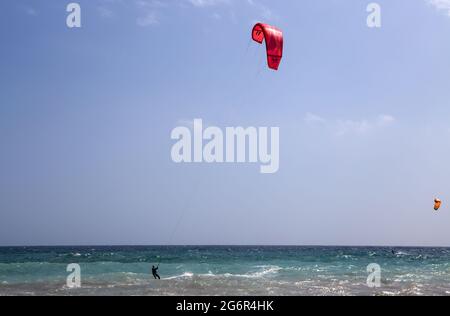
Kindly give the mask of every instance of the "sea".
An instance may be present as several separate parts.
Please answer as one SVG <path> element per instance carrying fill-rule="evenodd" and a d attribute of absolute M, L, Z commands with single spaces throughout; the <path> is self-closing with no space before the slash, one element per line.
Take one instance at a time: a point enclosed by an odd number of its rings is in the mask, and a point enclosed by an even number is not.
<path fill-rule="evenodd" d="M 450 248 L 343 247 L 293 246 L 101 246 L 75 247 L 0 247 L 0 295 L 51 296 L 126 296 L 130 295 L 159 296 L 163 295 L 200 296 L 206 295 L 229 296 L 420 296 L 450 296 Z M 73 271 L 67 267 L 71 264 L 78 264 L 80 287 L 74 287 Z M 153 265 L 159 265 L 160 280 L 155 280 L 150 272 Z"/>

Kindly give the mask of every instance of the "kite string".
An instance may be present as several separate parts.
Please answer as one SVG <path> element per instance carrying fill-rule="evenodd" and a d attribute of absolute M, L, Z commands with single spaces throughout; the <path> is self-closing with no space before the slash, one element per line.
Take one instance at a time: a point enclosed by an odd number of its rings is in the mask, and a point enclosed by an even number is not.
<path fill-rule="evenodd" d="M 264 61 L 265 56 L 260 54 L 258 58 L 257 59 L 256 68 L 257 68 L 253 75 L 249 73 L 246 77 L 248 78 L 249 82 L 246 84 L 239 87 L 240 88 L 237 93 L 238 99 L 236 100 L 236 104 L 238 107 L 243 100 L 243 99 L 249 95 L 249 92 L 251 92 L 261 77 L 261 74 L 264 68 Z M 246 92 L 248 93 L 243 93 Z"/>
<path fill-rule="evenodd" d="M 195 203 L 196 198 L 199 194 L 199 190 L 203 182 L 201 176 L 196 182 L 197 185 L 194 186 L 194 190 L 192 193 L 191 198 L 185 205 L 179 213 L 177 220 L 170 235 L 167 245 L 169 246 L 173 246 L 173 241 L 178 230 L 187 214 L 188 214 L 189 210 L 192 211 L 193 208 Z M 161 256 L 159 259 L 159 264 L 161 261 Z"/>
<path fill-rule="evenodd" d="M 175 224 L 170 234 L 169 233 L 169 237 L 167 245 L 172 245 L 172 243 L 178 230 L 188 211 L 187 209 L 191 208 L 193 206 L 187 206 L 182 209 Z M 245 50 L 241 55 L 241 57 L 238 63 L 238 69 L 242 69 L 242 65 L 248 53 L 251 43 L 252 39 L 249 39 Z M 197 191 L 199 186 L 198 182 L 196 187 L 197 189 L 194 194 L 196 195 L 198 193 Z M 158 263 L 162 262 L 161 261 L 161 257 L 159 257 L 159 259 Z M 192 202 L 193 200 L 193 196 L 190 201 Z M 236 90 L 238 89 L 234 89 L 232 90 Z"/>
<path fill-rule="evenodd" d="M 184 218 L 187 211 L 186 212 L 186 208 L 182 208 L 182 209 L 178 216 L 177 215 L 177 220 L 170 234 L 168 235 L 170 236 L 166 245 L 170 247 L 170 246 L 174 246 L 172 244 L 176 233 Z M 162 256 L 158 256 L 158 262 L 157 260 L 158 266 L 161 264 Z"/>
<path fill-rule="evenodd" d="M 259 54 L 256 65 L 257 69 L 253 76 L 252 73 L 254 72 L 250 68 L 244 76 L 245 84 L 239 84 L 238 80 L 233 80 L 232 86 L 235 86 L 230 90 L 233 91 L 228 98 L 230 100 L 234 100 L 233 105 L 239 107 L 243 99 L 249 95 L 249 93 L 243 93 L 252 90 L 260 77 L 261 73 L 264 68 L 263 66 L 265 55 Z M 242 65 L 247 58 L 249 49 L 251 44 L 253 40 L 250 38 L 244 53 L 243 53 L 240 61 L 238 70 L 243 69 Z M 252 58 L 253 60 L 258 54 L 258 50 L 254 50 Z M 229 113 L 231 113 L 234 106 L 229 105 Z M 253 65 L 256 63 L 250 63 Z"/>
<path fill-rule="evenodd" d="M 169 238 L 168 245 L 172 245 L 175 236 L 188 212 L 193 209 L 194 200 L 198 193 L 198 190 L 200 186 L 201 178 L 195 187 L 197 189 L 193 193 L 191 200 L 190 198 L 190 203 L 186 203 L 186 207 L 184 207 L 180 213 L 171 233 Z M 242 92 L 246 88 L 253 86 L 255 80 L 251 80 L 249 86 L 241 85 L 232 90 L 236 90 L 235 96 L 237 95 L 241 97 L 236 104 L 241 102 L 244 96 Z M 249 49 L 253 39 L 250 38 L 247 43 L 246 48 L 241 57 L 239 63 L 239 69 L 242 69 L 242 65 L 248 55 Z M 255 77 L 258 77 L 261 72 L 261 64 L 263 61 L 262 55 L 260 55 L 258 63 L 259 67 L 258 66 L 258 71 Z M 159 256 L 158 265 L 161 261 L 161 256 Z"/>

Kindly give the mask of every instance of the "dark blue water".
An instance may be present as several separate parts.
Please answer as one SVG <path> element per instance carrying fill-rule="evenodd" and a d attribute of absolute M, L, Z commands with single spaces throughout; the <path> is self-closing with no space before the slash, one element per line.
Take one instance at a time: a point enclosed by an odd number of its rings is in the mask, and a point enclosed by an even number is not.
<path fill-rule="evenodd" d="M 328 247 L 174 247 L 122 247 L 24 247 L 0 248 L 0 295 L 22 294 L 27 295 L 159 295 L 163 294 L 198 295 L 410 295 L 450 295 L 450 248 Z M 66 288 L 67 264 L 77 263 L 81 269 L 82 287 L 74 290 Z M 381 267 L 381 283 L 379 288 L 368 288 L 367 283 L 367 266 L 374 263 Z M 153 281 L 150 272 L 152 264 L 160 264 L 161 281 Z"/>

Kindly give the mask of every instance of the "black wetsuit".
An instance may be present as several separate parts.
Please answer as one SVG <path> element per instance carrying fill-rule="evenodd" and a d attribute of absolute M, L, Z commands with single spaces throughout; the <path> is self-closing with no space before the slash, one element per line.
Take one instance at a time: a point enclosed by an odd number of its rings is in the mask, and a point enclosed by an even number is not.
<path fill-rule="evenodd" d="M 157 272 L 157 271 L 159 267 L 157 267 L 153 266 L 152 269 L 152 273 L 155 279 L 160 279 L 160 277 Z"/>

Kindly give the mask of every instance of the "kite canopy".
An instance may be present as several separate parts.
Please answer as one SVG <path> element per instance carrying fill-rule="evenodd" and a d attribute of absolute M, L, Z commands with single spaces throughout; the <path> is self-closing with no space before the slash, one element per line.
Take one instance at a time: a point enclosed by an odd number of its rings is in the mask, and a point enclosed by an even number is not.
<path fill-rule="evenodd" d="M 257 23 L 253 28 L 252 33 L 252 39 L 260 44 L 265 40 L 266 41 L 266 45 L 268 64 L 269 68 L 276 70 L 278 70 L 283 54 L 283 32 L 279 29 L 275 27 L 265 24 L 261 23 Z"/>
<path fill-rule="evenodd" d="M 435 198 L 434 203 L 435 201 L 434 210 L 437 211 L 440 209 L 442 203 L 440 199 L 436 199 Z"/>

